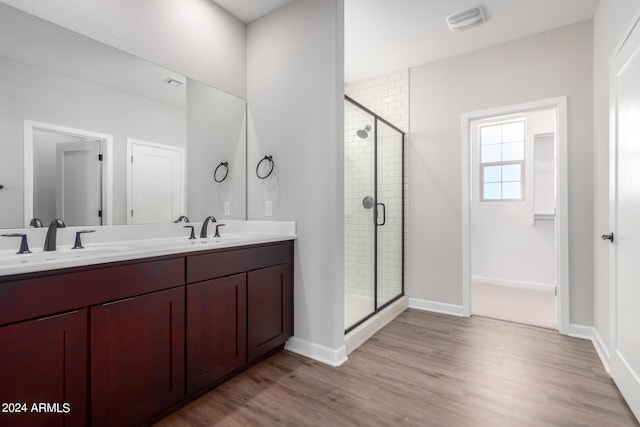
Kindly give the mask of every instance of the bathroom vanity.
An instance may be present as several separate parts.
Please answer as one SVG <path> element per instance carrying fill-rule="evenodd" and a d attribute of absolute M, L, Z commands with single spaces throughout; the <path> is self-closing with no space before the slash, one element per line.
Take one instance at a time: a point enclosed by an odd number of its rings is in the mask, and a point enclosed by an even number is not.
<path fill-rule="evenodd" d="M 245 244 L 232 239 L 225 243 L 179 244 L 161 250 L 162 255 L 144 256 L 150 253 L 158 253 L 158 245 L 152 245 L 128 259 L 119 260 L 0 276 L 0 382 L 2 389 L 0 425 L 132 426 L 152 422 L 281 348 L 293 332 L 293 237 L 279 236 L 275 239 L 247 240 Z"/>

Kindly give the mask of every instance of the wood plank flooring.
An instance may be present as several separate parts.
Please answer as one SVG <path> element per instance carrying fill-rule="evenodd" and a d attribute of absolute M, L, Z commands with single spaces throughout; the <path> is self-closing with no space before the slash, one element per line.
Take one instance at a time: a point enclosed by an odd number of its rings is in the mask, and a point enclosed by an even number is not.
<path fill-rule="evenodd" d="M 156 427 L 217 426 L 490 426 L 524 427 L 531 426 L 639 426 L 612 381 L 605 372 L 591 342 L 563 336 L 554 331 L 479 317 L 459 318 L 408 309 L 351 354 L 348 362 L 337 369 L 285 351 L 280 352 L 157 423 Z"/>

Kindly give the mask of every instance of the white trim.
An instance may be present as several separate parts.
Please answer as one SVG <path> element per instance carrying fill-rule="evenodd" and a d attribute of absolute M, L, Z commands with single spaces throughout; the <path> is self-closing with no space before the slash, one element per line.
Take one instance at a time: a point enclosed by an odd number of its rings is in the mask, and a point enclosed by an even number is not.
<path fill-rule="evenodd" d="M 336 349 L 330 348 L 316 343 L 310 342 L 294 336 L 288 339 L 284 349 L 332 366 L 337 367 L 345 363 L 348 359 L 345 344 Z"/>
<path fill-rule="evenodd" d="M 472 282 L 474 283 L 498 286 L 502 287 L 522 289 L 545 292 L 555 292 L 556 288 L 555 284 L 549 284 L 533 282 L 511 280 L 477 276 L 472 276 Z"/>
<path fill-rule="evenodd" d="M 409 308 L 438 313 L 450 315 L 460 317 L 470 317 L 465 315 L 463 306 L 433 301 L 419 299 L 413 298 L 409 298 L 408 305 Z"/>
<path fill-rule="evenodd" d="M 131 186 L 132 178 L 132 165 L 131 161 L 133 144 L 168 150 L 176 151 L 180 153 L 181 161 L 181 200 L 180 202 L 182 215 L 186 215 L 186 151 L 184 147 L 163 144 L 132 138 L 127 138 L 126 152 L 126 156 L 125 160 L 127 165 L 126 170 L 126 209 L 125 213 L 126 219 L 126 224 L 132 224 L 131 210 L 133 206 L 132 197 L 132 190 Z"/>
<path fill-rule="evenodd" d="M 610 355 L 609 351 L 607 347 L 603 341 L 597 329 L 593 328 L 593 335 L 592 340 L 595 348 L 602 362 L 606 372 L 610 375 Z"/>
<path fill-rule="evenodd" d="M 370 338 L 376 333 L 408 308 L 408 297 L 404 296 L 385 308 L 356 328 L 345 335 L 345 343 L 347 354 L 351 353 Z"/>
<path fill-rule="evenodd" d="M 568 238 L 568 186 L 567 135 L 567 97 L 559 97 L 461 114 L 462 211 L 462 311 L 464 316 L 469 317 L 471 313 L 471 257 L 470 224 L 471 178 L 470 121 L 495 116 L 546 109 L 555 108 L 557 128 L 556 161 L 557 178 L 556 187 L 557 201 L 556 222 L 556 254 L 558 294 L 558 322 L 560 334 L 568 334 L 570 326 Z"/>
<path fill-rule="evenodd" d="M 103 225 L 113 225 L 113 136 L 111 135 L 57 125 L 28 120 L 24 120 L 24 133 L 23 137 L 24 157 L 24 191 L 23 196 L 24 216 L 24 228 L 28 227 L 33 215 L 33 179 L 34 175 L 33 164 L 33 133 L 35 130 L 44 131 L 77 137 L 90 138 L 94 138 L 100 140 L 102 144 L 103 163 L 102 174 L 102 195 Z"/>
<path fill-rule="evenodd" d="M 569 336 L 575 338 L 588 340 L 592 341 L 594 347 L 607 374 L 610 374 L 610 353 L 602 340 L 598 332 L 595 327 L 575 324 L 571 324 L 570 329 Z"/>
<path fill-rule="evenodd" d="M 577 324 L 571 324 L 570 326 L 568 335 L 571 337 L 589 340 L 592 340 L 594 335 L 594 328 L 590 326 L 581 325 Z"/>

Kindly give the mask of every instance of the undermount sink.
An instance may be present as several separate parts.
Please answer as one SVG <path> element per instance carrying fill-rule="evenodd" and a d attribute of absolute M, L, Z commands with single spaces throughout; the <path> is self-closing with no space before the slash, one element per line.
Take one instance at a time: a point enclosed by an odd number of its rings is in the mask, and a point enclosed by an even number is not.
<path fill-rule="evenodd" d="M 132 250 L 135 247 L 127 245 L 107 245 L 101 246 L 86 247 L 81 249 L 61 248 L 55 251 L 39 252 L 24 254 L 12 254 L 0 255 L 0 266 L 8 266 L 25 264 L 44 263 L 62 260 L 90 258 L 123 252 Z"/>
<path fill-rule="evenodd" d="M 191 239 L 181 238 L 168 239 L 157 245 L 161 247 L 164 246 L 177 248 L 190 247 L 199 247 L 214 246 L 220 244 L 229 244 L 242 242 L 246 241 L 249 237 L 241 237 L 237 235 L 229 236 L 202 238 Z"/>

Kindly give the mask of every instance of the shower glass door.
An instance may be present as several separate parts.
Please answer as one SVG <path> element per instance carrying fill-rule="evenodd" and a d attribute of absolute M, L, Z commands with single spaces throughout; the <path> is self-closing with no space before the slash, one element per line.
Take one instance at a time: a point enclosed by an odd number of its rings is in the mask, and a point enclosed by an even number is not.
<path fill-rule="evenodd" d="M 404 133 L 374 113 L 347 97 L 345 105 L 345 331 L 348 332 L 403 295 L 403 255 L 404 179 Z"/>
<path fill-rule="evenodd" d="M 374 155 L 375 141 L 374 127 L 375 123 L 374 117 L 347 101 L 345 105 L 345 266 L 345 329 L 374 313 L 375 309 L 375 230 L 373 226 L 375 191 L 375 159 Z"/>
<path fill-rule="evenodd" d="M 403 153 L 402 134 L 384 122 L 378 120 L 377 129 L 377 170 L 376 189 L 378 205 L 378 216 L 376 229 L 377 261 L 377 306 L 382 307 L 402 294 L 403 266 Z"/>

